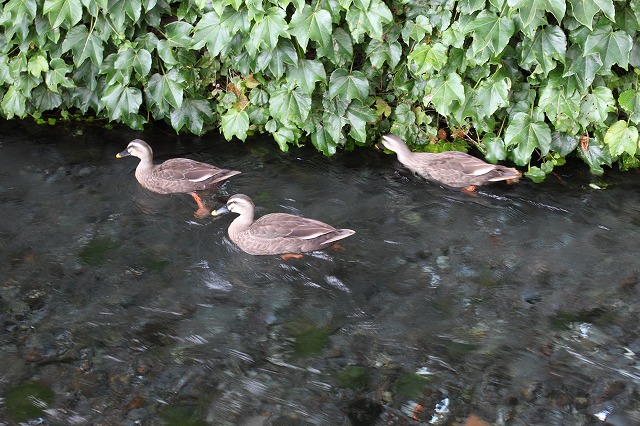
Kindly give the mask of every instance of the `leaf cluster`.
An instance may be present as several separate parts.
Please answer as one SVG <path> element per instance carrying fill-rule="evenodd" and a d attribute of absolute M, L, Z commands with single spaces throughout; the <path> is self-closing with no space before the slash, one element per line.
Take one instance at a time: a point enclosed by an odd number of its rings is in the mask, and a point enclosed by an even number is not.
<path fill-rule="evenodd" d="M 0 114 L 7 118 L 43 115 L 46 111 L 60 111 L 63 118 L 77 111 L 140 129 L 150 120 L 165 120 L 176 130 L 200 134 L 219 127 L 226 138 L 244 139 L 255 133 L 270 133 L 282 150 L 308 140 L 325 155 L 367 144 L 389 130 L 408 140 L 416 150 L 437 151 L 477 147 L 490 162 L 508 160 L 528 168 L 528 176 L 539 182 L 571 153 L 577 153 L 597 175 L 616 160 L 623 168 L 637 167 L 640 117 L 640 0 L 248 0 L 7 0 L 0 11 Z"/>

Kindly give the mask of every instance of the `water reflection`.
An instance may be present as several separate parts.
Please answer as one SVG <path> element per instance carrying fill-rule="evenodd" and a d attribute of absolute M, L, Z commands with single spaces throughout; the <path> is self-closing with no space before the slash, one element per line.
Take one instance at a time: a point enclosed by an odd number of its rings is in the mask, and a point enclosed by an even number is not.
<path fill-rule="evenodd" d="M 27 123 L 4 122 L 0 145 L 0 273 L 3 328 L 0 392 L 11 397 L 0 408 L 0 418 L 16 422 L 40 417 L 50 424 L 212 424 L 219 425 L 310 424 L 328 425 L 453 424 L 480 419 L 494 424 L 594 424 L 605 416 L 613 424 L 633 424 L 638 417 L 639 290 L 636 246 L 640 206 L 636 193 L 637 172 L 600 177 L 607 190 L 589 188 L 590 177 L 581 165 L 564 168 L 544 184 L 495 185 L 481 188 L 475 196 L 445 190 L 412 177 L 391 157 L 369 149 L 325 159 L 306 147 L 282 154 L 269 142 L 226 143 L 212 136 L 199 139 L 181 138 L 157 129 L 142 134 L 124 130 L 105 131 L 98 128 L 37 127 Z M 287 261 L 275 256 L 256 257 L 243 253 L 228 240 L 226 230 L 233 217 L 195 219 L 190 195 L 161 196 L 142 190 L 133 177 L 134 163 L 115 160 L 115 153 L 137 136 L 153 144 L 157 162 L 182 155 L 244 172 L 202 198 L 213 207 L 221 206 L 230 194 L 246 193 L 254 199 L 258 216 L 283 210 L 357 231 L 336 250 L 327 250 Z M 55 392 L 53 400 L 18 419 L 12 389 L 31 381 Z"/>

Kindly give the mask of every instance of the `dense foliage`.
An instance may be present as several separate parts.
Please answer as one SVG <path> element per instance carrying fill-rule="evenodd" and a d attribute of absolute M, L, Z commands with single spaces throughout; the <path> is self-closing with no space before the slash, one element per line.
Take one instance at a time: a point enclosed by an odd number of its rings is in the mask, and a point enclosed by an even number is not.
<path fill-rule="evenodd" d="M 308 139 L 327 156 L 341 146 L 349 148 L 374 142 L 382 132 L 394 131 L 422 150 L 466 149 L 471 144 L 481 150 L 489 161 L 510 160 L 528 168 L 531 179 L 540 180 L 571 153 L 576 151 L 596 173 L 602 173 L 602 165 L 618 161 L 623 168 L 637 166 L 640 114 L 640 0 L 353 0 L 179 0 L 10 0 L 3 3 L 0 19 L 0 113 L 5 117 L 41 116 L 48 110 L 64 118 L 77 113 L 93 115 L 139 128 L 150 120 L 166 120 L 177 130 L 199 134 L 219 127 L 226 138 L 244 139 L 253 132 L 270 132 L 282 150 Z"/>

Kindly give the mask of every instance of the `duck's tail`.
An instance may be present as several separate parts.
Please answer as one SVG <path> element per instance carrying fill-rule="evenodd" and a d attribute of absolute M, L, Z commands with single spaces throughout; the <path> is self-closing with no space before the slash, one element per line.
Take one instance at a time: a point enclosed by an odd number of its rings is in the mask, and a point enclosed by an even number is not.
<path fill-rule="evenodd" d="M 326 236 L 330 237 L 322 243 L 325 245 L 327 245 L 339 240 L 340 240 L 349 236 L 355 234 L 355 231 L 348 229 L 337 229 Z"/>
<path fill-rule="evenodd" d="M 510 181 L 510 183 L 518 181 L 522 175 L 522 174 L 519 170 L 500 165 L 496 165 L 494 169 L 490 172 L 491 178 L 487 180 L 492 182 L 501 181 Z"/>

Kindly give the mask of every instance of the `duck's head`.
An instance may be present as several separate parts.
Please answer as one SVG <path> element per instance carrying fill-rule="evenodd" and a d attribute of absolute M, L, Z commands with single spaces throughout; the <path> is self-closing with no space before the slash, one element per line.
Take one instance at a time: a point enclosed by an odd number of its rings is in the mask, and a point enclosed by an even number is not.
<path fill-rule="evenodd" d="M 117 154 L 116 153 L 116 158 L 122 158 L 128 156 L 134 156 L 140 158 L 152 158 L 153 152 L 150 146 L 144 141 L 140 139 L 135 139 L 130 142 L 125 150 Z"/>
<path fill-rule="evenodd" d="M 384 136 L 383 135 L 381 143 L 384 147 L 394 152 L 400 152 L 408 150 L 408 148 L 402 139 L 397 136 L 393 134 L 389 134 Z"/>
<path fill-rule="evenodd" d="M 239 214 L 250 213 L 252 216 L 254 211 L 255 206 L 251 199 L 247 195 L 241 194 L 235 194 L 228 199 L 226 205 L 216 210 L 212 211 L 211 215 L 216 216 L 221 215 L 232 212 Z"/>

